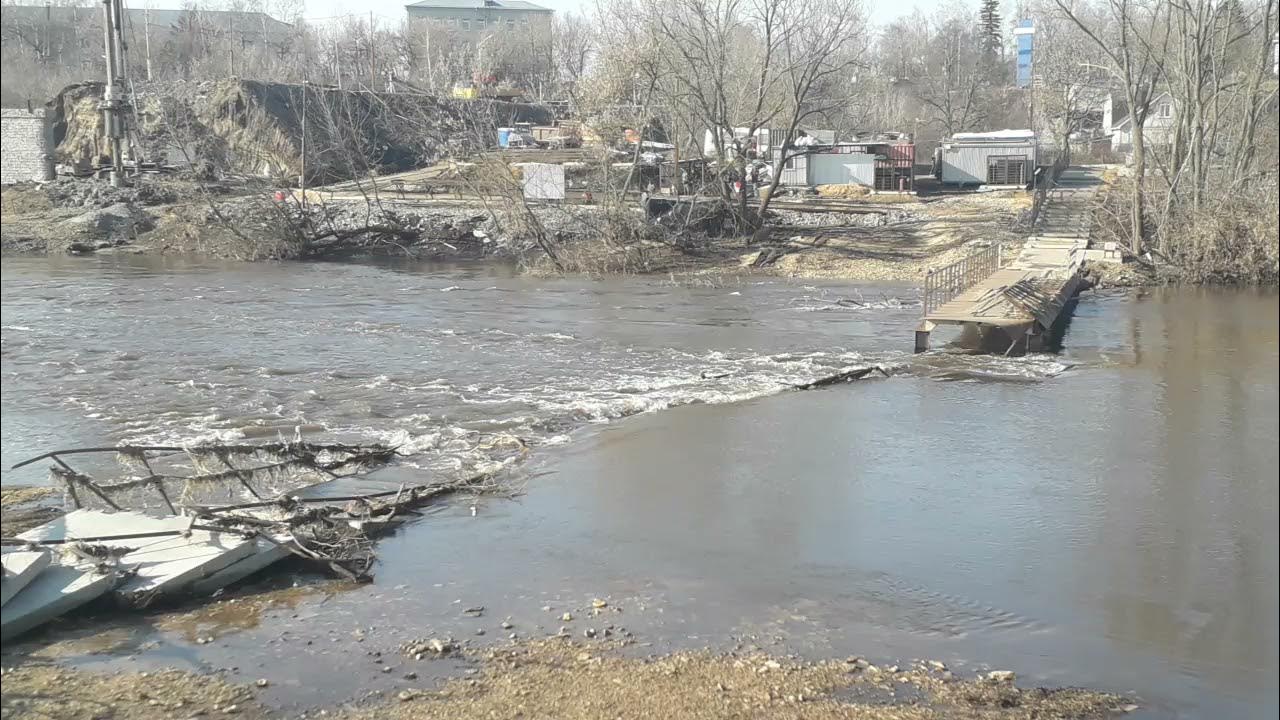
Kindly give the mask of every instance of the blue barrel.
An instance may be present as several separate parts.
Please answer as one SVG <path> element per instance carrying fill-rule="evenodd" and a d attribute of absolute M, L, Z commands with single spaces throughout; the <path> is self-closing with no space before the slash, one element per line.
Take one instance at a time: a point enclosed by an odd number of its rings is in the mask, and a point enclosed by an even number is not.
<path fill-rule="evenodd" d="M 502 148 L 508 148 L 510 137 L 512 130 L 511 128 L 498 128 L 498 145 Z"/>

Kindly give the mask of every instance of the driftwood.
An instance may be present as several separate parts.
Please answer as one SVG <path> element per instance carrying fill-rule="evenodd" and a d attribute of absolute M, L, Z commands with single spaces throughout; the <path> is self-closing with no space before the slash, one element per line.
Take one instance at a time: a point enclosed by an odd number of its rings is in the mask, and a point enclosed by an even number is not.
<path fill-rule="evenodd" d="M 793 389 L 800 390 L 810 390 L 854 381 L 862 379 L 873 372 L 879 372 L 885 377 L 890 377 L 889 373 L 883 368 L 879 366 L 866 367 L 849 369 L 806 383 L 793 385 Z"/>
<path fill-rule="evenodd" d="M 293 554 L 323 564 L 336 574 L 357 582 L 369 581 L 375 557 L 372 551 L 373 540 L 417 513 L 413 510 L 441 497 L 458 492 L 478 492 L 487 488 L 492 475 L 482 474 L 451 482 L 421 485 L 362 495 L 327 498 L 281 497 L 272 502 L 192 509 L 195 515 L 208 527 L 254 535 L 280 545 Z M 279 517 L 265 518 L 245 511 L 268 509 L 277 509 Z"/>

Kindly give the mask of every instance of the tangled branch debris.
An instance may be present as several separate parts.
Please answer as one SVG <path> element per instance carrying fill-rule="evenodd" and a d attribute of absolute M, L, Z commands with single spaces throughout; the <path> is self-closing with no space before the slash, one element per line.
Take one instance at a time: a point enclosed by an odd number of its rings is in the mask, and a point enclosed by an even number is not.
<path fill-rule="evenodd" d="M 295 442 L 236 445 L 90 447 L 56 450 L 16 464 L 15 469 L 45 459 L 52 459 L 51 478 L 64 487 L 74 508 L 125 510 L 188 516 L 195 520 L 190 529 L 250 537 L 323 565 L 342 577 L 357 581 L 368 580 L 374 560 L 373 537 L 416 513 L 412 509 L 441 496 L 463 490 L 483 491 L 491 485 L 488 473 L 453 481 L 399 487 L 395 490 L 361 491 L 362 474 L 391 462 L 397 449 L 383 445 Z M 107 483 L 71 467 L 64 456 L 111 454 L 127 474 Z M 76 548 L 90 547 L 89 543 L 190 534 L 189 529 L 76 538 Z M 307 494 L 303 489 L 323 485 L 355 490 L 345 494 Z M 70 544 L 61 539 L 42 543 L 47 545 Z M 6 539 L 4 544 L 24 544 L 20 540 Z"/>

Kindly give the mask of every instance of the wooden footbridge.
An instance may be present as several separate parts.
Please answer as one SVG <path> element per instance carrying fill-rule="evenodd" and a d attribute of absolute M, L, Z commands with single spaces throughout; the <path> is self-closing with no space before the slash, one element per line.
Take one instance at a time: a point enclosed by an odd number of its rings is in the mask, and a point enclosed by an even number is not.
<path fill-rule="evenodd" d="M 924 316 L 915 333 L 915 350 L 920 353 L 928 349 L 930 335 L 938 324 L 969 326 L 986 339 L 995 340 L 1013 350 L 1022 342 L 1027 349 L 1036 349 L 1077 291 L 1092 219 L 1092 199 L 1100 180 L 1091 168 L 1067 168 L 1039 202 L 1035 226 L 1038 233 L 1029 238 L 1015 258 L 1008 258 L 998 243 L 946 266 L 930 271 L 925 279 Z"/>

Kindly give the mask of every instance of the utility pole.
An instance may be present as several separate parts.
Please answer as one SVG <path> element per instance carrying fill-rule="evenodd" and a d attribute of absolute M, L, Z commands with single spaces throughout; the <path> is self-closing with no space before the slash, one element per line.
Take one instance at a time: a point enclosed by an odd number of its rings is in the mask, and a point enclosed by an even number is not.
<path fill-rule="evenodd" d="M 301 203 L 302 209 L 305 211 L 307 207 L 307 178 L 306 174 L 307 146 L 307 103 L 309 92 L 309 80 L 304 79 L 302 85 L 303 91 L 302 108 L 301 129 L 302 133 L 301 142 L 301 171 L 299 179 L 302 194 Z"/>
<path fill-rule="evenodd" d="M 103 99 L 99 106 L 104 115 L 104 123 L 111 150 L 112 168 L 110 172 L 110 184 L 115 187 L 122 186 L 124 171 L 122 141 L 125 135 L 126 105 L 119 82 L 123 77 L 123 58 L 122 13 L 121 0 L 103 0 L 104 14 L 104 37 L 106 68 L 106 82 Z"/>
<path fill-rule="evenodd" d="M 44 5 L 45 13 L 44 39 L 41 45 L 41 60 L 46 62 L 51 58 L 52 36 L 53 36 L 52 29 L 51 12 L 52 8 L 51 4 L 47 3 Z"/>
<path fill-rule="evenodd" d="M 369 88 L 371 92 L 377 92 L 376 85 L 376 70 L 375 47 L 374 13 L 370 10 L 369 17 L 369 49 L 370 79 Z"/>
<path fill-rule="evenodd" d="M 673 187 L 674 193 L 677 199 L 683 194 L 682 169 L 680 165 L 680 155 L 679 151 L 680 145 L 679 122 L 673 113 L 672 121 L 673 129 L 672 137 L 673 143 L 673 158 L 674 162 Z"/>
<path fill-rule="evenodd" d="M 428 88 L 433 94 L 436 90 L 434 71 L 433 73 L 431 56 L 432 52 L 431 41 L 431 32 L 426 20 L 423 21 L 423 32 L 426 43 L 426 51 L 425 55 L 426 61 L 426 67 L 428 78 Z"/>
<path fill-rule="evenodd" d="M 336 33 L 333 38 L 333 50 L 332 54 L 334 67 L 333 70 L 336 80 L 338 90 L 343 90 L 342 71 L 342 62 L 340 61 L 339 46 Z"/>
<path fill-rule="evenodd" d="M 153 81 L 152 61 L 150 37 L 149 1 L 144 7 L 144 36 L 146 63 L 146 73 L 148 82 Z"/>

